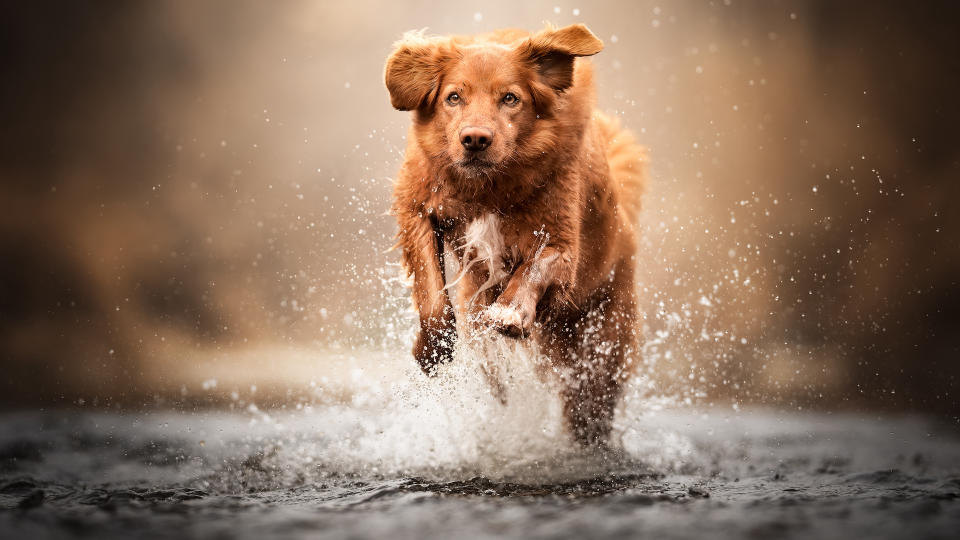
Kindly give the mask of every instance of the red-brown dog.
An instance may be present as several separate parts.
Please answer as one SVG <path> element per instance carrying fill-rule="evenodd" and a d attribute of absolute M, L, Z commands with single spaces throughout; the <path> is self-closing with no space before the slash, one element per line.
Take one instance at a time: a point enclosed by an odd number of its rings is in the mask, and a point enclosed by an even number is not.
<path fill-rule="evenodd" d="M 532 34 L 512 29 L 474 37 L 428 37 L 408 33 L 387 60 L 385 78 L 393 107 L 414 113 L 406 155 L 395 188 L 392 210 L 399 222 L 398 238 L 406 270 L 413 278 L 413 298 L 421 326 L 412 352 L 427 375 L 452 357 L 457 322 L 443 271 L 445 250 L 458 259 L 461 270 L 457 285 L 459 314 L 470 326 L 492 327 L 513 338 L 533 337 L 554 366 L 564 373 L 563 409 L 576 439 L 585 444 L 603 443 L 609 433 L 614 407 L 637 351 L 635 290 L 635 220 L 645 180 L 645 152 L 616 121 L 596 111 L 591 63 L 581 58 L 599 53 L 604 44 L 582 24 Z"/>

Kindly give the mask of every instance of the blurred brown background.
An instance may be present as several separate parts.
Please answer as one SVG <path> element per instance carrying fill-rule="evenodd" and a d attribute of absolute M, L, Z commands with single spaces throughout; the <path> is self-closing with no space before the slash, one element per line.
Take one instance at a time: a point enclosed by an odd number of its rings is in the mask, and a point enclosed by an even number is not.
<path fill-rule="evenodd" d="M 934 411 L 956 416 L 960 351 L 960 212 L 954 210 L 960 169 L 960 64 L 953 3 L 717 1 L 711 2 L 485 2 L 472 9 L 461 3 L 395 2 L 19 2 L 2 7 L 0 115 L 0 312 L 1 402 L 7 406 L 91 403 L 126 407 L 196 394 L 215 377 L 225 389 L 259 384 L 279 395 L 376 350 L 405 361 L 412 325 L 391 246 L 390 180 L 399 163 L 409 116 L 391 109 L 382 82 L 382 63 L 402 31 L 427 27 L 433 33 L 473 33 L 501 27 L 585 22 L 607 45 L 596 58 L 600 108 L 619 114 L 651 150 L 654 177 L 646 201 L 641 282 L 647 344 L 645 369 L 660 391 L 689 393 L 712 402 Z"/>

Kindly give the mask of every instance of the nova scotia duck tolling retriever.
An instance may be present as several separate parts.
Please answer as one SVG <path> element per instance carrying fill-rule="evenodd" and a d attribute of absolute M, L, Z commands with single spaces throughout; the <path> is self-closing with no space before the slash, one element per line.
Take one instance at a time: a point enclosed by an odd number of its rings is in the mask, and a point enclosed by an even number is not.
<path fill-rule="evenodd" d="M 398 241 L 404 266 L 413 283 L 412 298 L 420 319 L 413 354 L 425 373 L 432 376 L 443 363 L 452 360 L 455 340 L 467 332 L 495 331 L 519 340 L 533 340 L 561 380 L 564 415 L 575 440 L 587 446 L 607 443 L 615 405 L 638 359 L 638 316 L 635 296 L 636 222 L 646 178 L 646 152 L 616 120 L 596 110 L 592 64 L 586 57 L 600 53 L 604 43 L 582 24 L 533 32 L 503 30 L 480 36 L 429 37 L 419 33 L 407 33 L 386 61 L 385 80 L 393 108 L 413 113 L 404 162 L 395 183 L 392 211 L 399 224 Z M 458 264 L 456 310 L 450 302 L 445 263 Z"/>

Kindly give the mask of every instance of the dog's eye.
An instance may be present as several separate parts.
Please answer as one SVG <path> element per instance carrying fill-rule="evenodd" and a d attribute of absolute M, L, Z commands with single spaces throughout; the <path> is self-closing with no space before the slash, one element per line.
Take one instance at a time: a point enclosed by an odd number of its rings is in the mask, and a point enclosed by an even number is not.
<path fill-rule="evenodd" d="M 511 93 L 507 93 L 502 99 L 502 103 L 509 106 L 515 105 L 519 102 L 519 98 L 515 94 Z"/>
<path fill-rule="evenodd" d="M 454 92 L 449 95 L 446 99 L 447 103 L 451 105 L 455 105 L 459 104 L 461 98 L 460 97 L 458 93 Z"/>

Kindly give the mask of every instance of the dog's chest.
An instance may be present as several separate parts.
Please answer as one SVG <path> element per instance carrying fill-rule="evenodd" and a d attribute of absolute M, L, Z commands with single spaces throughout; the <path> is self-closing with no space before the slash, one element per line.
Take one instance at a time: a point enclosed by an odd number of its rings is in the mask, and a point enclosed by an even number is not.
<path fill-rule="evenodd" d="M 454 246 L 462 271 L 480 271 L 486 274 L 486 281 L 499 282 L 508 277 L 511 269 L 518 257 L 514 236 L 497 214 L 485 213 L 468 222 L 458 233 Z"/>

